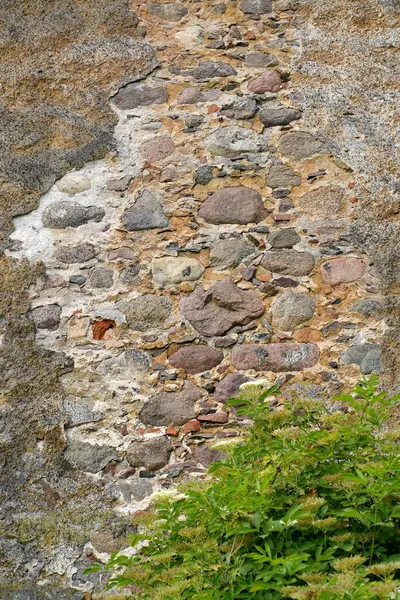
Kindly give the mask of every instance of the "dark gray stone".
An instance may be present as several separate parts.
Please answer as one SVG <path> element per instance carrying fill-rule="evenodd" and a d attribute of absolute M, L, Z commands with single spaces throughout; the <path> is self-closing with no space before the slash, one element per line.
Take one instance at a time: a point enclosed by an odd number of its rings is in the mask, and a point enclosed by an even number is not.
<path fill-rule="evenodd" d="M 302 115 L 301 111 L 295 109 L 289 108 L 282 107 L 278 108 L 270 108 L 264 109 L 259 112 L 259 117 L 261 121 L 266 127 L 270 127 L 281 126 L 287 125 L 293 121 L 300 119 Z"/>
<path fill-rule="evenodd" d="M 255 251 L 254 247 L 247 243 L 241 238 L 229 238 L 217 242 L 210 252 L 210 263 L 212 267 L 219 269 L 234 268 L 240 264 L 245 257 L 251 254 Z"/>
<path fill-rule="evenodd" d="M 85 243 L 75 246 L 65 247 L 61 247 L 57 249 L 56 254 L 56 258 L 61 262 L 69 264 L 82 263 L 89 261 L 95 257 L 95 249 L 93 245 L 89 243 Z"/>
<path fill-rule="evenodd" d="M 312 254 L 308 252 L 298 252 L 292 249 L 283 249 L 281 250 L 270 250 L 264 253 L 261 263 L 264 268 L 272 272 L 282 274 L 296 276 L 302 276 L 309 275 L 313 269 L 315 264 L 315 260 Z"/>
<path fill-rule="evenodd" d="M 183 17 L 187 15 L 188 10 L 183 4 L 179 3 L 157 3 L 149 2 L 147 6 L 150 13 L 158 17 L 163 20 L 170 22 L 176 22 L 180 21 Z"/>
<path fill-rule="evenodd" d="M 134 330 L 139 331 L 144 331 L 161 326 L 170 315 L 172 308 L 172 302 L 167 296 L 160 296 L 153 294 L 145 294 L 130 300 L 118 303 L 118 308 L 126 316 L 129 327 Z"/>
<path fill-rule="evenodd" d="M 69 281 L 70 283 L 75 284 L 81 285 L 85 283 L 86 281 L 86 277 L 82 275 L 72 275 L 71 277 L 70 275 Z"/>
<path fill-rule="evenodd" d="M 91 206 L 85 207 L 73 201 L 59 201 L 48 206 L 43 213 L 42 218 L 43 226 L 56 229 L 63 229 L 69 227 L 78 227 L 85 224 L 91 220 L 99 222 L 103 219 L 105 212 L 103 209 L 95 206 Z"/>
<path fill-rule="evenodd" d="M 125 110 L 133 109 L 142 106 L 148 106 L 156 104 L 161 104 L 167 102 L 168 94 L 166 87 L 162 86 L 155 87 L 151 87 L 141 82 L 136 83 L 130 83 L 119 89 L 116 95 L 112 97 L 112 102 L 119 108 Z"/>
<path fill-rule="evenodd" d="M 237 74 L 237 71 L 228 63 L 219 61 L 215 62 L 211 61 L 206 61 L 199 64 L 199 66 L 192 70 L 182 72 L 183 75 L 188 75 L 193 77 L 197 80 L 208 80 L 213 78 L 226 77 Z"/>
<path fill-rule="evenodd" d="M 71 440 L 68 445 L 64 455 L 67 460 L 81 470 L 87 472 L 96 473 L 102 469 L 112 460 L 116 460 L 118 457 L 116 450 L 112 446 L 93 444 L 77 440 Z"/>
<path fill-rule="evenodd" d="M 185 126 L 188 128 L 196 128 L 200 126 L 204 121 L 204 116 L 196 114 L 189 114 L 185 119 Z"/>
<path fill-rule="evenodd" d="M 266 179 L 266 183 L 268 187 L 275 189 L 280 188 L 290 188 L 301 184 L 301 176 L 295 175 L 294 171 L 291 167 L 284 165 L 272 165 Z"/>
<path fill-rule="evenodd" d="M 32 317 L 35 324 L 36 329 L 46 329 L 52 331 L 54 331 L 58 329 L 60 322 L 60 318 L 62 310 L 58 304 L 48 304 L 50 305 L 39 306 L 31 310 Z"/>
<path fill-rule="evenodd" d="M 190 382 L 186 381 L 183 386 L 182 390 L 178 392 L 161 392 L 151 397 L 143 408 L 140 414 L 140 419 L 145 425 L 162 426 L 178 426 L 182 425 L 188 421 L 195 418 L 196 414 L 194 407 L 197 401 L 201 399 L 203 394 L 201 390 Z"/>
<path fill-rule="evenodd" d="M 275 249 L 290 248 L 301 241 L 301 239 L 294 229 L 290 228 L 279 230 L 270 233 L 267 239 L 268 243 Z"/>
<path fill-rule="evenodd" d="M 144 190 L 137 194 L 135 201 L 133 205 L 125 209 L 121 219 L 123 227 L 129 231 L 150 229 L 167 227 L 169 224 L 169 219 L 165 216 L 161 202 L 155 192 Z"/>
<path fill-rule="evenodd" d="M 350 312 L 356 312 L 364 316 L 369 316 L 378 315 L 383 309 L 383 305 L 382 301 L 373 299 L 368 299 L 368 298 L 359 301 L 350 307 Z"/>
<path fill-rule="evenodd" d="M 114 273 L 112 269 L 100 267 L 95 269 L 91 272 L 90 279 L 90 286 L 94 288 L 108 288 L 112 287 L 114 280 Z"/>
<path fill-rule="evenodd" d="M 212 167 L 210 166 L 200 166 L 197 170 L 195 176 L 195 183 L 201 185 L 207 185 L 213 178 L 213 174 Z"/>
<path fill-rule="evenodd" d="M 141 442 L 133 442 L 128 448 L 126 457 L 129 464 L 134 467 L 142 467 L 151 472 L 162 468 L 168 463 L 170 455 L 172 451 L 172 445 L 170 439 L 166 436 L 149 439 Z"/>

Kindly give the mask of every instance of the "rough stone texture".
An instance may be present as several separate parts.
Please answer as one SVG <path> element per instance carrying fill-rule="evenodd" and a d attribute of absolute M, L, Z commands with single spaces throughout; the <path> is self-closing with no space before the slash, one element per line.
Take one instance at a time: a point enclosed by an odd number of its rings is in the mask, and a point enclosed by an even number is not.
<path fill-rule="evenodd" d="M 62 201 L 53 204 L 48 207 L 43 214 L 43 225 L 46 227 L 58 229 L 63 229 L 69 227 L 78 227 L 87 223 L 91 220 L 99 222 L 104 218 L 104 210 L 93 206 L 86 207 L 72 201 Z"/>
<path fill-rule="evenodd" d="M 253 93 L 258 94 L 262 94 L 266 92 L 278 92 L 282 85 L 282 80 L 278 73 L 273 70 L 269 70 L 262 74 L 248 83 L 248 90 Z"/>
<path fill-rule="evenodd" d="M 266 181 L 266 185 L 274 189 L 279 188 L 291 188 L 297 186 L 301 184 L 301 176 L 295 175 L 294 171 L 291 167 L 284 165 L 273 165 L 270 169 L 267 176 Z"/>
<path fill-rule="evenodd" d="M 264 345 L 258 344 L 239 345 L 234 348 L 232 356 L 232 361 L 235 367 L 239 369 L 253 369 L 257 371 L 267 371 L 278 372 L 297 371 L 314 366 L 318 361 L 320 353 L 317 345 L 311 343 L 307 344 L 283 343 L 273 343 Z"/>
<path fill-rule="evenodd" d="M 157 426 L 177 426 L 182 425 L 188 421 L 195 418 L 196 414 L 194 407 L 197 401 L 201 399 L 203 394 L 199 388 L 189 382 L 185 382 L 184 386 L 180 392 L 162 392 L 155 395 L 150 398 L 140 413 L 140 419 L 145 424 Z"/>
<path fill-rule="evenodd" d="M 167 102 L 168 94 L 166 87 L 158 86 L 151 87 L 143 83 L 130 83 L 125 86 L 120 88 L 116 95 L 112 97 L 112 101 L 120 110 L 127 110 L 136 108 L 140 106 L 149 106 L 155 104 L 161 104 Z"/>
<path fill-rule="evenodd" d="M 157 136 L 155 138 L 145 142 L 140 146 L 140 150 L 145 159 L 152 163 L 154 162 L 158 162 L 168 157 L 175 152 L 175 145 L 170 136 Z"/>
<path fill-rule="evenodd" d="M 137 194 L 134 204 L 125 209 L 122 216 L 122 225 L 129 231 L 142 230 L 167 227 L 169 224 L 169 219 L 164 215 L 163 207 L 155 192 L 144 190 Z"/>
<path fill-rule="evenodd" d="M 5 0 L 1 5 L 2 37 L 4 45 L 2 76 L 2 144 L 3 150 L 0 169 L 0 187 L 2 199 L 2 221 L 0 229 L 5 235 L 11 228 L 10 216 L 23 214 L 35 207 L 40 194 L 44 192 L 71 167 L 80 168 L 85 162 L 104 156 L 112 142 L 112 130 L 116 119 L 108 105 L 108 95 L 119 81 L 137 79 L 152 71 L 157 64 L 153 50 L 147 43 L 134 39 L 137 17 L 130 11 L 126 0 L 100 0 L 94 4 L 85 0 L 83 7 L 72 1 L 57 0 L 38 9 L 37 0 L 26 0 L 22 5 L 9 0 Z"/>
<path fill-rule="evenodd" d="M 269 108 L 259 111 L 259 117 L 261 121 L 266 127 L 270 127 L 281 126 L 287 125 L 293 121 L 300 119 L 302 115 L 301 111 L 294 109 L 282 107 L 277 108 Z"/>
<path fill-rule="evenodd" d="M 280 250 L 272 250 L 265 252 L 265 253 L 262 259 L 262 266 L 266 269 L 270 270 L 271 272 L 295 276 L 302 276 L 309 275 L 314 268 L 315 262 L 313 255 L 308 252 L 298 252 L 292 249 L 284 249 Z"/>
<path fill-rule="evenodd" d="M 242 383 L 249 381 L 247 377 L 239 373 L 230 373 L 224 377 L 224 379 L 217 384 L 214 393 L 214 399 L 219 402 L 225 402 L 230 398 L 235 396 L 239 390 Z"/>
<path fill-rule="evenodd" d="M 342 362 L 347 365 L 352 364 L 358 365 L 362 374 L 380 373 L 381 367 L 381 358 L 382 352 L 380 346 L 374 343 L 366 343 L 350 346 L 341 356 Z"/>
<path fill-rule="evenodd" d="M 300 293 L 288 291 L 276 299 L 271 310 L 273 319 L 273 323 L 283 330 L 288 331 L 307 321 L 313 317 L 315 311 L 316 305 L 315 299 L 305 293 Z"/>
<path fill-rule="evenodd" d="M 196 259 L 184 257 L 162 257 L 153 259 L 152 264 L 152 273 L 154 281 L 161 286 L 175 285 L 185 281 L 195 281 L 201 278 L 205 268 Z"/>
<path fill-rule="evenodd" d="M 183 368 L 187 373 L 192 374 L 200 373 L 213 368 L 222 362 L 224 356 L 222 352 L 211 347 L 203 345 L 192 345 L 183 347 L 169 357 L 169 363 L 176 368 Z"/>
<path fill-rule="evenodd" d="M 258 153 L 266 149 L 266 142 L 264 138 L 251 129 L 232 126 L 227 126 L 217 130 L 206 138 L 204 143 L 206 148 L 212 155 L 219 156 L 236 157 L 246 153 Z"/>
<path fill-rule="evenodd" d="M 251 99 L 241 99 L 234 102 L 230 107 L 224 107 L 220 110 L 220 114 L 228 118 L 232 118 L 238 120 L 249 120 L 253 118 L 257 113 L 259 109 L 255 101 Z"/>
<path fill-rule="evenodd" d="M 6 556 L 0 563 L 0 595 L 11 600 L 52 598 L 81 600 L 99 588 L 99 575 L 83 575 L 88 553 L 122 549 L 131 526 L 113 511 L 113 505 L 125 515 L 147 508 L 151 491 L 166 481 L 157 471 L 146 473 L 126 464 L 127 447 L 163 434 L 158 425 L 141 425 L 138 414 L 154 394 L 178 394 L 187 381 L 184 369 L 173 369 L 167 358 L 187 344 L 204 345 L 205 341 L 177 309 L 181 296 L 190 297 L 195 283 L 185 280 L 162 291 L 169 304 L 168 319 L 147 323 L 157 309 L 143 302 L 142 331 L 130 327 L 118 306 L 158 292 L 150 267 L 154 257 L 192 257 L 204 266 L 205 287 L 213 286 L 221 274 L 208 260 L 215 244 L 228 238 L 247 241 L 255 250 L 251 263 L 230 273 L 242 293 L 258 293 L 270 312 L 274 294 L 283 295 L 287 289 L 311 293 L 318 301 L 318 311 L 306 326 L 283 332 L 265 317 L 236 325 L 229 335 L 209 342 L 224 349 L 225 360 L 209 372 L 187 375 L 202 395 L 198 407 L 209 437 L 230 432 L 219 430 L 229 417 L 216 403 L 218 388 L 232 376 L 253 377 L 251 368 L 232 374 L 232 353 L 252 345 L 274 352 L 275 342 L 285 340 L 303 368 L 289 371 L 292 389 L 327 392 L 348 389 L 361 374 L 381 370 L 385 386 L 398 386 L 399 283 L 400 279 L 396 137 L 397 71 L 396 8 L 393 0 L 346 1 L 286 0 L 215 4 L 209 2 L 161 3 L 151 13 L 148 3 L 132 3 L 140 13 L 139 28 L 126 0 L 52 2 L 50 6 L 28 0 L 2 3 L 3 59 L 1 193 L 2 197 L 1 232 L 6 237 L 11 228 L 10 214 L 30 213 L 15 219 L 7 256 L 0 256 L 2 287 L 0 297 L 1 417 L 3 520 Z M 198 209 L 217 189 L 249 186 L 265 200 L 265 215 L 260 223 L 211 223 L 196 217 Z M 260 264 L 269 233 L 291 227 L 301 238 L 298 248 L 311 250 L 317 267 L 302 277 L 271 274 Z M 177 450 L 170 476 L 186 475 L 220 456 L 206 444 L 191 444 L 192 433 L 200 430 L 200 421 L 193 419 L 168 431 Z M 113 460 L 93 477 L 64 460 L 67 439 L 118 448 L 118 460 Z M 321 264 L 339 257 L 357 257 L 369 265 L 368 274 L 346 286 L 330 287 L 321 277 Z M 42 227 L 46 208 L 63 200 L 98 211 L 78 226 Z M 130 230 L 121 225 L 122 215 L 144 189 L 159 201 L 155 227 L 151 208 L 139 218 L 149 225 Z M 278 62 L 283 88 L 264 97 L 251 94 L 247 83 Z M 284 131 L 264 127 L 257 114 L 267 111 L 266 124 L 277 107 L 302 113 L 302 122 L 291 121 Z M 31 310 L 53 304 L 62 307 L 58 329 L 35 329 Z M 208 81 L 190 76 L 201 65 L 225 60 L 231 75 Z M 56 252 L 86 244 L 94 246 L 90 263 L 61 262 Z M 122 113 L 113 101 L 131 89 L 141 90 L 140 104 Z M 112 288 L 96 288 L 89 285 L 93 269 L 113 270 Z M 308 342 L 316 341 L 322 356 L 312 367 L 301 357 Z M 341 359 L 350 347 L 379 343 L 348 365 Z M 157 160 L 159 137 L 172 140 L 174 151 Z M 148 44 L 132 39 L 136 34 L 154 45 L 163 64 L 147 78 L 156 62 Z M 284 248 L 275 250 L 290 266 L 305 258 Z M 139 148 L 150 141 L 149 154 L 141 154 Z M 339 211 L 337 198 L 331 189 L 343 192 Z M 370 307 L 371 297 L 383 308 Z M 100 160 L 112 144 L 113 152 Z"/>
<path fill-rule="evenodd" d="M 162 296 L 158 296 L 154 294 L 145 294 L 128 301 L 120 303 L 118 307 L 126 316 L 129 327 L 138 331 L 144 331 L 162 325 L 169 316 L 171 311 L 172 305 L 171 301 L 168 297 Z"/>
<path fill-rule="evenodd" d="M 71 440 L 68 444 L 65 453 L 66 460 L 83 471 L 86 471 L 92 473 L 96 473 L 105 467 L 111 460 L 115 460 L 117 456 L 115 449 L 109 446 L 105 445 L 92 444 L 78 440 Z"/>
<path fill-rule="evenodd" d="M 172 450 L 172 445 L 168 437 L 164 436 L 138 442 L 133 442 L 129 447 L 127 453 L 127 459 L 130 465 L 134 467 L 143 467 L 151 472 L 161 468 L 167 464 Z"/>
<path fill-rule="evenodd" d="M 253 223 L 257 223 L 263 220 L 267 214 L 260 195 L 256 190 L 242 186 L 236 187 L 227 187 L 219 190 L 208 198 L 201 206 L 199 210 L 198 215 L 206 221 L 213 224 L 234 223 L 242 224 Z"/>
<path fill-rule="evenodd" d="M 218 242 L 217 242 L 210 252 L 210 263 L 214 268 L 219 269 L 233 268 L 239 265 L 245 257 L 253 253 L 256 250 L 242 239 L 233 238 L 229 238 Z"/>
<path fill-rule="evenodd" d="M 279 60 L 275 55 L 271 54 L 266 54 L 262 52 L 251 52 L 245 55 L 245 62 L 246 66 L 251 67 L 255 67 L 262 68 L 275 66 L 279 64 Z"/>
<path fill-rule="evenodd" d="M 241 0 L 240 6 L 241 10 L 245 13 L 254 14 L 256 15 L 270 13 L 272 10 L 272 0 Z"/>
<path fill-rule="evenodd" d="M 188 71 L 183 74 L 193 76 L 197 80 L 203 80 L 207 81 L 213 78 L 228 77 L 228 76 L 237 74 L 237 71 L 228 63 L 219 61 L 215 62 L 211 61 L 207 61 L 199 64 L 199 66 L 192 70 Z"/>
<path fill-rule="evenodd" d="M 96 288 L 108 288 L 112 287 L 113 283 L 113 270 L 105 268 L 96 268 L 91 272 L 90 279 L 90 286 Z"/>
<path fill-rule="evenodd" d="M 206 291 L 200 286 L 189 296 L 182 298 L 180 302 L 180 310 L 196 330 L 206 336 L 223 335 L 234 325 L 243 325 L 264 314 L 265 308 L 257 293 L 251 290 L 247 291 L 240 290 L 229 278 L 214 284 Z"/>
<path fill-rule="evenodd" d="M 88 177 L 77 174 L 72 172 L 73 173 L 68 173 L 57 182 L 56 185 L 59 191 L 72 195 L 80 193 L 91 188 L 91 183 Z"/>
<path fill-rule="evenodd" d="M 336 186 L 322 186 L 301 196 L 298 205 L 301 212 L 312 217 L 322 218 L 331 215 L 333 217 L 339 213 L 343 206 L 345 194 L 344 195 L 344 190 Z"/>
<path fill-rule="evenodd" d="M 361 278 L 365 272 L 366 268 L 365 260 L 357 258 L 346 257 L 336 259 L 323 263 L 321 267 L 321 271 L 323 279 L 332 286 L 344 283 L 349 283 L 357 280 Z"/>
<path fill-rule="evenodd" d="M 45 329 L 53 331 L 58 329 L 60 321 L 60 316 L 62 311 L 61 307 L 57 304 L 48 304 L 50 305 L 36 307 L 32 311 L 32 316 L 36 329 Z"/>
<path fill-rule="evenodd" d="M 93 244 L 88 243 L 84 243 L 76 246 L 62 247 L 57 249 L 55 255 L 58 260 L 63 263 L 73 264 L 78 263 L 83 263 L 89 261 L 95 257 L 95 249 Z"/>
<path fill-rule="evenodd" d="M 267 241 L 273 248 L 277 249 L 286 248 L 290 248 L 295 245 L 301 241 L 301 237 L 297 234 L 295 230 L 291 228 L 286 228 L 288 229 L 284 229 L 272 232 L 268 236 Z"/>
<path fill-rule="evenodd" d="M 165 21 L 172 22 L 176 22 L 180 21 L 183 17 L 187 15 L 188 10 L 183 4 L 179 3 L 154 3 L 150 2 L 148 5 L 149 12 L 159 18 Z"/>
<path fill-rule="evenodd" d="M 279 141 L 279 148 L 283 155 L 284 156 L 291 160 L 300 161 L 310 157 L 316 154 L 323 154 L 327 153 L 327 148 L 323 142 L 307 132 L 296 131 L 284 134 Z"/>

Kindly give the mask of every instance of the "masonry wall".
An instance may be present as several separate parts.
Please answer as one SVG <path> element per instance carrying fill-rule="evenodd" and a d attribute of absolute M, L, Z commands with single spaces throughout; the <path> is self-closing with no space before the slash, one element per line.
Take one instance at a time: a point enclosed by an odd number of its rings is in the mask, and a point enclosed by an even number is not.
<path fill-rule="evenodd" d="M 312 3 L 260 0 L 233 2 L 134 3 L 136 43 L 142 60 L 134 75 L 123 77 L 118 57 L 118 79 L 103 84 L 116 120 L 111 151 L 95 161 L 74 159 L 37 192 L 34 209 L 16 211 L 4 258 L 13 268 L 4 287 L 10 290 L 4 313 L 5 349 L 8 358 L 4 405 L 7 487 L 4 598 L 96 598 L 102 585 L 97 575 L 81 575 L 90 562 L 122 547 L 136 516 L 148 507 L 153 493 L 173 486 L 188 477 L 204 478 L 207 466 L 222 454 L 213 447 L 214 441 L 242 434 L 244 422 L 225 406 L 243 382 L 260 378 L 280 383 L 283 399 L 293 393 L 326 397 L 348 388 L 362 375 L 381 372 L 390 386 L 397 385 L 395 357 L 398 331 L 394 307 L 398 283 L 393 141 L 387 129 L 367 140 L 363 110 L 370 110 L 380 128 L 391 109 L 381 96 L 375 112 L 361 100 L 357 125 L 350 119 L 357 107 L 356 92 L 370 92 L 363 80 L 344 90 L 341 104 L 336 78 L 347 77 L 367 20 L 351 22 L 344 33 L 356 44 L 341 48 L 342 58 L 336 55 L 339 33 L 328 26 L 330 13 Z M 393 5 L 381 2 L 373 16 L 380 29 L 367 34 L 385 47 L 385 60 L 391 61 Z M 334 16 L 360 13 L 339 3 Z M 106 72 L 113 68 L 109 43 L 101 50 L 108 59 Z M 381 152 L 388 157 L 385 173 L 381 169 Z M 101 72 L 102 60 L 87 69 Z M 114 15 L 128 7 L 113 6 Z M 100 54 L 92 49 L 86 62 Z M 113 31 L 113 45 L 122 33 Z M 396 91 L 384 89 L 392 99 Z"/>

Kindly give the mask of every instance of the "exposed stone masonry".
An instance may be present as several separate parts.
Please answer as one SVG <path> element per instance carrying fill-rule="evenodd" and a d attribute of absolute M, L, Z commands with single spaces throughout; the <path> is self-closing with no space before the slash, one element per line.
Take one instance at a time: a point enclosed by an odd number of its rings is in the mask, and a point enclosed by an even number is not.
<path fill-rule="evenodd" d="M 114 131 L 116 150 L 112 155 L 66 174 L 41 198 L 38 209 L 15 219 L 10 256 L 44 262 L 46 270 L 30 289 L 37 345 L 61 352 L 74 361 L 74 368 L 61 377 L 67 420 L 65 458 L 113 498 L 114 510 L 131 518 L 148 507 L 152 493 L 171 486 L 186 477 L 203 477 L 207 465 L 221 455 L 212 446 L 213 440 L 240 434 L 243 421 L 225 406 L 243 382 L 261 377 L 281 383 L 284 397 L 294 391 L 324 395 L 344 389 L 361 375 L 380 371 L 380 342 L 385 331 L 376 275 L 368 257 L 351 244 L 348 235 L 356 202 L 353 191 L 356 175 L 333 151 L 331 141 L 306 125 L 298 92 L 291 82 L 291 64 L 300 52 L 290 1 L 246 0 L 239 2 L 134 3 L 140 26 L 156 53 L 160 65 L 143 80 L 123 86 L 109 101 L 119 120 Z M 69 588 L 96 595 L 99 580 L 82 577 L 79 569 L 95 557 L 103 559 L 110 550 L 110 539 L 95 535 L 57 570 Z M 53 573 L 44 566 L 39 579 Z"/>

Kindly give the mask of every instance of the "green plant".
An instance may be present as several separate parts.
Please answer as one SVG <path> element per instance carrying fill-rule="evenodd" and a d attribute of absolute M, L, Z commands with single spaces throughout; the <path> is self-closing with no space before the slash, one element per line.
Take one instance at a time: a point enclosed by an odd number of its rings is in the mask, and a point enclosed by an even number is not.
<path fill-rule="evenodd" d="M 238 413 L 252 418 L 253 424 L 246 437 L 231 448 L 226 459 L 212 465 L 210 481 L 186 485 L 177 495 L 159 499 L 152 513 L 142 521 L 141 532 L 132 541 L 138 552 L 131 558 L 113 554 L 106 566 L 96 565 L 92 568 L 113 571 L 107 587 L 126 587 L 126 598 L 161 600 L 278 600 L 284 598 L 303 600 L 372 600 L 391 598 L 400 600 L 400 459 L 398 451 L 399 431 L 387 427 L 391 409 L 400 398 L 378 391 L 378 379 L 374 376 L 359 382 L 352 392 L 333 399 L 334 403 L 300 398 L 279 403 L 270 400 L 279 393 L 275 386 L 261 393 L 260 388 L 246 388 L 229 404 L 237 406 Z"/>

